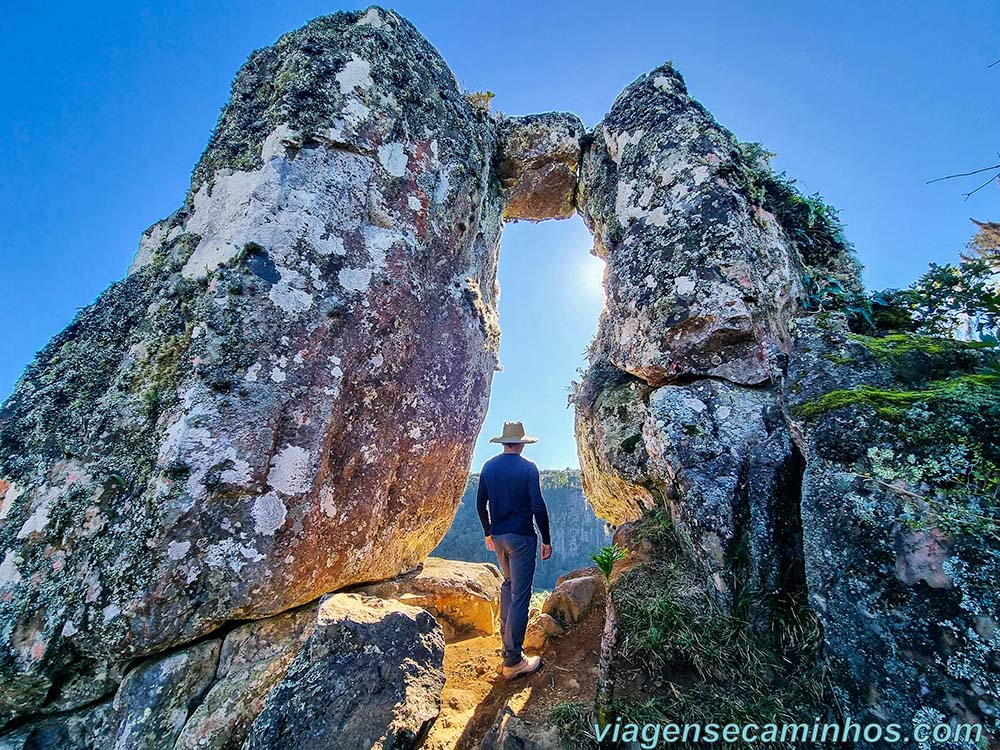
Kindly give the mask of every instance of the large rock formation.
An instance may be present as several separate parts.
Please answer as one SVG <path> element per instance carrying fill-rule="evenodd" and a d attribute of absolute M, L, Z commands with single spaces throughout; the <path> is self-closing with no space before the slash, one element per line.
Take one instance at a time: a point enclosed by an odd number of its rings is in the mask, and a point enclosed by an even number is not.
<path fill-rule="evenodd" d="M 484 416 L 497 344 L 495 268 L 502 202 L 490 170 L 496 149 L 495 124 L 465 100 L 446 64 L 410 24 L 391 12 L 373 10 L 322 17 L 253 55 L 241 70 L 181 210 L 146 231 L 128 278 L 112 286 L 39 354 L 0 413 L 0 723 L 20 714 L 71 709 L 112 693 L 128 661 L 203 636 L 231 620 L 259 618 L 295 607 L 348 584 L 388 577 L 421 561 L 445 533 L 461 494 L 473 443 Z"/>
<path fill-rule="evenodd" d="M 735 139 L 689 96 L 681 78 L 668 64 L 644 76 L 625 89 L 598 128 L 583 159 L 580 210 L 595 239 L 594 252 L 607 260 L 606 282 L 607 302 L 591 354 L 591 366 L 576 392 L 577 432 L 586 493 L 598 513 L 616 525 L 637 517 L 643 508 L 669 502 L 677 530 L 722 602 L 731 602 L 736 589 L 752 584 L 773 588 L 781 566 L 773 538 L 774 518 L 784 513 L 785 489 L 796 460 L 771 381 L 780 372 L 791 343 L 788 327 L 801 289 L 801 261 L 775 216 L 749 202 L 740 179 L 752 169 Z M 733 562 L 748 544 L 754 550 L 755 580 L 736 580 Z"/>
<path fill-rule="evenodd" d="M 1000 644 L 996 636 L 1000 605 L 1000 558 L 996 522 L 976 498 L 998 482 L 991 468 L 1000 456 L 1000 400 L 996 376 L 980 375 L 985 359 L 982 346 L 900 333 L 877 339 L 848 333 L 841 315 L 801 322 L 785 388 L 796 439 L 806 458 L 801 500 L 804 557 L 811 605 L 822 621 L 832 667 L 847 703 L 871 721 L 982 724 L 995 730 L 1000 696 Z"/>
<path fill-rule="evenodd" d="M 588 370 L 575 393 L 577 434 L 586 493 L 599 514 L 618 525 L 657 505 L 668 508 L 677 540 L 724 611 L 745 615 L 760 632 L 781 631 L 771 603 L 800 608 L 807 599 L 820 621 L 839 711 L 863 722 L 982 724 L 996 734 L 998 694 L 996 521 L 981 500 L 995 492 L 999 403 L 995 375 L 974 374 L 984 363 L 974 346 L 894 336 L 872 339 L 847 334 L 843 313 L 815 315 L 826 306 L 845 308 L 861 288 L 858 266 L 823 206 L 796 194 L 760 162 L 761 152 L 738 142 L 687 94 L 680 77 L 668 65 L 637 80 L 620 96 L 584 154 L 577 204 L 595 237 L 594 252 L 607 260 L 606 301 Z"/>
<path fill-rule="evenodd" d="M 465 98 L 438 53 L 400 16 L 375 8 L 320 18 L 253 55 L 242 69 L 181 209 L 145 232 L 131 269 L 40 353 L 0 411 L 0 733 L 0 748 L 56 748 L 417 747 L 437 712 L 442 684 L 443 629 L 429 612 L 390 600 L 328 591 L 390 578 L 426 559 L 455 513 L 486 404 L 498 343 L 496 265 L 501 222 L 582 216 L 606 265 L 607 301 L 587 371 L 574 396 L 584 489 L 598 514 L 617 525 L 664 505 L 696 578 L 728 614 L 749 605 L 754 626 L 769 625 L 768 598 L 808 599 L 821 620 L 843 709 L 880 721 L 985 721 L 997 726 L 997 519 L 954 489 L 962 481 L 996 489 L 997 375 L 972 374 L 983 363 L 971 349 L 857 340 L 828 315 L 825 330 L 803 321 L 803 308 L 831 303 L 817 284 L 844 297 L 861 289 L 857 265 L 828 215 L 769 173 L 760 150 L 740 144 L 697 103 L 668 64 L 629 85 L 593 133 L 567 113 L 497 119 Z M 415 601 L 399 581 L 368 590 Z M 455 613 L 424 596 L 422 604 L 464 627 Z M 953 465 L 980 467 L 956 479 Z"/>

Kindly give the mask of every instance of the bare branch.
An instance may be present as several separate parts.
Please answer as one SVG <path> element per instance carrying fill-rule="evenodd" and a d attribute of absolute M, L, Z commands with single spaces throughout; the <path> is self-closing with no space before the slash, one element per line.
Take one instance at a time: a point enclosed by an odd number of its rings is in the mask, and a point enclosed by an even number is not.
<path fill-rule="evenodd" d="M 986 187 L 990 185 L 999 175 L 992 175 L 987 181 L 968 193 L 964 193 L 964 200 L 968 200 L 973 194 Z"/>
<path fill-rule="evenodd" d="M 926 182 L 926 184 L 930 184 L 941 181 L 951 179 L 968 176 L 970 176 L 992 170 L 1000 170 L 1000 164 L 991 166 L 964 173 L 959 173 L 933 179 Z"/>

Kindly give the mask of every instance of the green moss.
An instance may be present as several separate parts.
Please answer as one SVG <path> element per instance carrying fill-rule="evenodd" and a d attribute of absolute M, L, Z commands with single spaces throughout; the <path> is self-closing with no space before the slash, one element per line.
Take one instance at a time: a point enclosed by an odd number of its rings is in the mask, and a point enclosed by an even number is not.
<path fill-rule="evenodd" d="M 822 357 L 827 360 L 837 365 L 846 365 L 854 362 L 854 359 L 850 357 L 842 356 L 831 354 L 823 354 Z"/>
<path fill-rule="evenodd" d="M 945 397 L 961 397 L 967 395 L 970 390 L 1000 387 L 1000 377 L 993 375 L 975 374 L 934 381 L 925 388 L 916 390 L 902 390 L 884 389 L 866 385 L 831 391 L 793 408 L 796 414 L 808 420 L 833 410 L 860 405 L 871 406 L 880 416 L 890 419 L 901 418 L 907 409 L 917 403 Z"/>
<path fill-rule="evenodd" d="M 935 357 L 972 350 L 993 348 L 997 345 L 991 342 L 977 341 L 959 341 L 954 339 L 909 333 L 894 333 L 879 337 L 867 336 L 853 333 L 848 335 L 849 340 L 860 344 L 882 360 L 888 360 L 914 353 L 920 353 Z"/>

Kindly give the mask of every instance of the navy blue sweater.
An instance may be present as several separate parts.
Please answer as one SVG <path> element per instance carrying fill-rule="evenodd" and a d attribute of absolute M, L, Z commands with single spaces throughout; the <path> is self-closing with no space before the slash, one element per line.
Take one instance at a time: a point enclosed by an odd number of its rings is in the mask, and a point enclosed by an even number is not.
<path fill-rule="evenodd" d="M 480 476 L 477 500 L 477 509 L 485 535 L 512 533 L 534 536 L 535 532 L 532 519 L 536 522 L 544 544 L 550 544 L 549 521 L 546 507 L 540 490 L 539 473 L 535 464 L 517 454 L 502 453 L 485 462 Z"/>

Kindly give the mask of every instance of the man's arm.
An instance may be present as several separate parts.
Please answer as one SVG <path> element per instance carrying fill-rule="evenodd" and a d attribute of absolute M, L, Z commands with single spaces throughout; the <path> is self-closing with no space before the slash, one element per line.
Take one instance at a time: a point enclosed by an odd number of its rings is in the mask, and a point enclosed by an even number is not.
<path fill-rule="evenodd" d="M 546 506 L 540 488 L 540 479 L 538 469 L 533 464 L 531 475 L 529 479 L 529 491 L 532 513 L 540 533 L 542 542 L 542 559 L 548 559 L 551 553 L 549 520 Z"/>
<path fill-rule="evenodd" d="M 482 474 L 480 476 L 477 495 L 477 510 L 483 529 L 487 547 L 493 549 L 491 537 L 491 524 L 488 509 L 488 494 Z"/>

